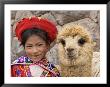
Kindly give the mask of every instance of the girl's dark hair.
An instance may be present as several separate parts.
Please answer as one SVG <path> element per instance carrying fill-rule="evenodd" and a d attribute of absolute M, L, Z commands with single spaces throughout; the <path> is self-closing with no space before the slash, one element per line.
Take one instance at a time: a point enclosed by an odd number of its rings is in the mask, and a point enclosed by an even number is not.
<path fill-rule="evenodd" d="M 48 33 L 40 29 L 33 28 L 31 29 L 26 29 L 21 35 L 21 39 L 22 39 L 21 43 L 25 48 L 25 44 L 27 40 L 30 36 L 35 35 L 40 37 L 48 44 L 50 44 L 50 39 L 49 41 Z"/>

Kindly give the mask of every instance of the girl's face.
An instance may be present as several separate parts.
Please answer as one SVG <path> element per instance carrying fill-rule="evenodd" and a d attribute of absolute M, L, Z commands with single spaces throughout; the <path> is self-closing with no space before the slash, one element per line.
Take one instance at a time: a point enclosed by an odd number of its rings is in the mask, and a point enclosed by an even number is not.
<path fill-rule="evenodd" d="M 38 61 L 43 58 L 45 58 L 45 56 L 49 48 L 49 44 L 48 46 L 47 44 L 41 37 L 34 35 L 32 35 L 32 36 L 28 38 L 25 44 L 25 51 L 27 56 L 34 62 Z"/>

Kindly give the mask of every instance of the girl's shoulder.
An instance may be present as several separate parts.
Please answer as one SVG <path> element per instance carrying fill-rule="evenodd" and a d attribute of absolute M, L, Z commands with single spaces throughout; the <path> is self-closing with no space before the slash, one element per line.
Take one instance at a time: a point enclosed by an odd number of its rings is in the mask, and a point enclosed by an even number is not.
<path fill-rule="evenodd" d="M 17 64 L 25 64 L 32 63 L 32 62 L 28 57 L 24 56 L 20 56 L 20 57 L 16 59 L 16 60 L 12 62 L 12 65 Z"/>

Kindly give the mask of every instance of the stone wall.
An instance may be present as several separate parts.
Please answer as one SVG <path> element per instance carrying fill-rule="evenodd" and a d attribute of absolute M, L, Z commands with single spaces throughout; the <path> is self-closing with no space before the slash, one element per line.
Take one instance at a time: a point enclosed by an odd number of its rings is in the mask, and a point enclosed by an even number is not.
<path fill-rule="evenodd" d="M 73 23 L 73 24 L 75 23 L 80 24 L 87 28 L 91 33 L 91 34 L 93 37 L 93 39 L 96 43 L 96 45 L 94 49 L 94 52 L 100 52 L 100 25 L 99 27 L 100 23 L 100 12 L 95 10 L 89 11 L 90 10 L 86 11 L 79 10 L 77 11 L 27 11 L 29 10 L 24 11 L 18 10 L 20 11 L 11 11 L 11 29 L 12 27 L 11 36 L 11 62 L 15 60 L 18 57 L 22 55 L 24 51 L 22 46 L 20 46 L 20 42 L 17 39 L 15 35 L 15 28 L 16 22 L 17 22 L 21 19 L 25 17 L 38 16 L 44 18 L 46 18 L 55 23 L 57 27 L 59 33 L 59 31 L 63 28 L 61 27 L 68 23 Z M 57 65 L 58 64 L 57 49 L 57 44 L 54 44 L 50 51 L 48 52 L 46 56 L 48 57 L 49 61 L 50 61 Z"/>

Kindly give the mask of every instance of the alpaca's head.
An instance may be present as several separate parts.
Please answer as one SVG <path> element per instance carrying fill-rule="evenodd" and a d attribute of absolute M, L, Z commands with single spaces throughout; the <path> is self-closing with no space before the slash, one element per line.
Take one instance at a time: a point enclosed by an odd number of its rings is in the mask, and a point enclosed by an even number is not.
<path fill-rule="evenodd" d="M 75 25 L 71 27 L 66 27 L 65 29 L 65 27 L 58 33 L 57 40 L 59 45 L 58 46 L 59 59 L 60 63 L 66 66 L 71 66 L 80 64 L 82 65 L 87 63 L 87 61 L 91 61 L 93 50 L 93 41 L 91 36 L 89 32 L 83 27 L 78 25 Z"/>

